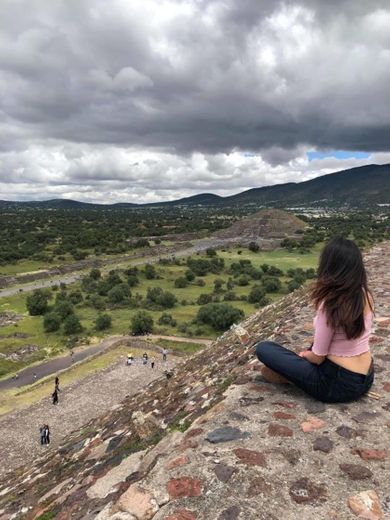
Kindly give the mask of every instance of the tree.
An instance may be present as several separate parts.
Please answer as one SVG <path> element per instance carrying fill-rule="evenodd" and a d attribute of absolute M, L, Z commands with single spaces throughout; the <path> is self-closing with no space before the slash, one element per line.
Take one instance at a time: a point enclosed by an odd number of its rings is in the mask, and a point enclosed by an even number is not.
<path fill-rule="evenodd" d="M 210 325 L 217 330 L 225 330 L 231 326 L 235 322 L 241 320 L 244 316 L 242 309 L 234 308 L 230 303 L 210 303 L 203 306 L 198 310 L 197 319 L 198 322 Z"/>
<path fill-rule="evenodd" d="M 112 321 L 112 317 L 108 314 L 101 314 L 96 318 L 95 325 L 96 330 L 105 330 L 111 327 Z"/>
<path fill-rule="evenodd" d="M 82 331 L 82 326 L 79 319 L 76 315 L 72 314 L 67 317 L 64 322 L 64 333 L 67 335 L 75 334 Z"/>
<path fill-rule="evenodd" d="M 260 303 L 263 299 L 265 296 L 265 290 L 262 286 L 256 285 L 254 286 L 253 286 L 248 296 L 248 302 L 253 303 Z"/>
<path fill-rule="evenodd" d="M 184 288 L 188 286 L 188 280 L 184 277 L 180 277 L 175 280 L 174 284 L 176 288 Z"/>
<path fill-rule="evenodd" d="M 54 307 L 53 306 L 53 311 L 60 316 L 61 320 L 64 321 L 67 317 L 72 315 L 73 313 L 74 315 L 74 308 L 71 302 L 67 300 L 61 300 L 63 301 L 58 301 Z"/>
<path fill-rule="evenodd" d="M 259 245 L 255 242 L 253 241 L 249 243 L 248 248 L 250 251 L 254 252 L 258 252 L 259 250 Z"/>
<path fill-rule="evenodd" d="M 177 300 L 174 294 L 167 291 L 163 291 L 160 287 L 154 287 L 147 290 L 146 300 L 149 305 L 154 303 L 154 306 L 165 308 L 171 308 L 176 304 Z"/>
<path fill-rule="evenodd" d="M 148 313 L 144 311 L 139 311 L 132 317 L 131 322 L 131 332 L 134 334 L 144 334 L 152 332 L 154 323 L 153 317 Z"/>
<path fill-rule="evenodd" d="M 111 288 L 107 295 L 110 302 L 114 304 L 118 304 L 123 302 L 131 297 L 131 293 L 129 287 L 126 283 L 122 283 L 117 285 Z"/>
<path fill-rule="evenodd" d="M 185 273 L 185 278 L 190 282 L 194 280 L 195 279 L 195 275 L 191 270 L 187 270 Z"/>
<path fill-rule="evenodd" d="M 46 313 L 48 309 L 48 302 L 50 298 L 50 294 L 47 290 L 38 289 L 33 291 L 33 293 L 27 297 L 26 304 L 28 312 L 32 316 L 42 315 Z"/>
<path fill-rule="evenodd" d="M 158 324 L 163 325 L 169 325 L 173 327 L 174 327 L 177 325 L 177 321 L 171 315 L 163 312 L 158 321 Z"/>
<path fill-rule="evenodd" d="M 72 291 L 69 295 L 69 299 L 72 304 L 77 305 L 77 304 L 82 302 L 83 300 L 83 296 L 81 292 L 82 291 Z"/>
<path fill-rule="evenodd" d="M 215 250 L 216 249 L 211 248 L 207 248 L 206 251 L 206 255 L 209 257 L 215 257 L 217 254 Z"/>
<path fill-rule="evenodd" d="M 89 274 L 89 277 L 94 280 L 99 280 L 97 279 L 101 278 L 101 271 L 99 269 L 95 268 L 91 269 L 91 270 Z"/>
<path fill-rule="evenodd" d="M 223 280 L 219 279 L 215 279 L 214 282 L 214 292 L 222 292 L 222 286 L 224 282 Z"/>
<path fill-rule="evenodd" d="M 53 332 L 58 331 L 61 325 L 61 320 L 60 316 L 56 313 L 55 312 L 51 312 L 44 315 L 43 325 L 45 332 Z"/>
<path fill-rule="evenodd" d="M 203 293 L 201 294 L 200 294 L 197 300 L 197 304 L 200 305 L 205 305 L 211 302 L 212 300 L 212 296 L 211 294 Z"/>
<path fill-rule="evenodd" d="M 95 294 L 93 294 L 90 298 L 90 302 L 93 307 L 98 310 L 103 310 L 106 308 L 106 304 L 104 299 L 102 296 Z"/>
<path fill-rule="evenodd" d="M 266 292 L 270 293 L 279 291 L 281 288 L 281 283 L 279 279 L 273 276 L 267 276 L 262 279 L 263 286 Z"/>
<path fill-rule="evenodd" d="M 151 264 L 146 264 L 145 269 L 144 267 L 145 278 L 148 279 L 154 279 L 157 277 L 157 273 L 155 267 Z"/>
<path fill-rule="evenodd" d="M 136 274 L 129 274 L 127 278 L 127 283 L 129 287 L 134 287 L 139 284 L 139 279 Z"/>

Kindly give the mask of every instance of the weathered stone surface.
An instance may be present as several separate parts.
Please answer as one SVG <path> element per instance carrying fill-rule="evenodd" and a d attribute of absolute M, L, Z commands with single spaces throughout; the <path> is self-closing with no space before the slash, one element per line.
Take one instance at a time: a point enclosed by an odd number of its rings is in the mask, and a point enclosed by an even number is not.
<path fill-rule="evenodd" d="M 386 392 L 390 392 L 390 382 L 387 382 L 383 384 L 383 388 Z"/>
<path fill-rule="evenodd" d="M 372 422 L 380 415 L 374 412 L 370 412 L 364 411 L 357 415 L 352 417 L 352 419 L 356 422 L 365 424 L 371 422 Z"/>
<path fill-rule="evenodd" d="M 214 471 L 216 475 L 219 480 L 225 483 L 228 482 L 231 477 L 235 471 L 235 467 L 229 466 L 225 464 L 217 464 L 214 469 Z"/>
<path fill-rule="evenodd" d="M 138 471 L 144 452 L 142 451 L 133 454 L 123 460 L 119 465 L 114 467 L 92 485 L 86 492 L 89 498 L 103 498 L 109 494 L 111 489 L 119 483 L 125 480 L 130 475 Z"/>
<path fill-rule="evenodd" d="M 296 408 L 298 405 L 298 404 L 293 402 L 287 401 L 276 401 L 278 402 L 273 402 L 272 404 L 281 406 L 285 408 L 292 409 Z"/>
<path fill-rule="evenodd" d="M 260 494 L 269 494 L 272 490 L 272 486 L 266 482 L 265 478 L 258 476 L 260 477 L 256 477 L 250 481 L 250 484 L 247 493 L 248 498 L 256 497 Z"/>
<path fill-rule="evenodd" d="M 336 430 L 336 433 L 340 436 L 347 439 L 352 439 L 350 438 L 356 437 L 357 433 L 356 430 L 345 425 L 341 425 L 343 426 L 339 426 Z"/>
<path fill-rule="evenodd" d="M 314 504 L 319 502 L 323 502 L 327 500 L 327 490 L 324 484 L 320 484 L 318 485 L 311 482 L 308 478 L 304 477 L 292 483 L 289 490 L 289 494 L 293 501 L 299 504 Z"/>
<path fill-rule="evenodd" d="M 302 423 L 301 422 L 301 427 L 302 431 L 306 433 L 314 431 L 318 429 L 324 428 L 326 426 L 326 422 L 314 416 L 310 416 L 307 420 Z"/>
<path fill-rule="evenodd" d="M 358 518 L 370 520 L 380 520 L 385 518 L 384 514 L 382 510 L 379 498 L 377 494 L 374 490 L 366 490 L 368 491 L 363 491 L 355 495 L 348 498 L 348 504 L 350 508 L 353 512 Z"/>
<path fill-rule="evenodd" d="M 121 495 L 116 505 L 119 510 L 132 514 L 139 520 L 151 520 L 159 508 L 157 503 L 153 496 L 150 493 L 143 490 L 136 484 L 130 486 L 126 492 Z"/>
<path fill-rule="evenodd" d="M 240 429 L 229 426 L 218 428 L 214 430 L 207 435 L 206 440 L 212 443 L 219 443 L 242 439 L 251 437 L 248 432 L 242 432 Z"/>
<path fill-rule="evenodd" d="M 295 415 L 280 411 L 277 411 L 273 413 L 273 417 L 276 419 L 289 420 L 295 419 L 296 417 Z"/>
<path fill-rule="evenodd" d="M 198 478 L 186 477 L 182 477 L 170 480 L 167 484 L 167 490 L 169 494 L 171 499 L 176 499 L 184 497 L 193 497 L 200 496 L 202 491 L 202 483 Z"/>
<path fill-rule="evenodd" d="M 169 470 L 181 466 L 185 465 L 189 463 L 189 458 L 186 456 L 180 456 L 168 462 L 165 466 L 165 468 Z"/>
<path fill-rule="evenodd" d="M 324 403 L 319 401 L 313 401 L 306 402 L 305 407 L 306 411 L 310 414 L 315 414 L 324 412 L 326 409 L 326 407 Z"/>
<path fill-rule="evenodd" d="M 247 465 L 252 466 L 261 466 L 266 467 L 266 459 L 264 454 L 260 452 L 243 448 L 236 448 L 234 451 L 235 454 L 241 462 Z"/>
<path fill-rule="evenodd" d="M 283 425 L 275 423 L 270 423 L 268 427 L 268 434 L 271 436 L 288 437 L 292 437 L 293 435 L 293 430 Z"/>
<path fill-rule="evenodd" d="M 355 454 L 359 455 L 363 460 L 384 460 L 386 459 L 388 455 L 386 451 L 382 450 L 378 450 L 370 448 L 354 448 L 350 451 Z"/>
<path fill-rule="evenodd" d="M 218 518 L 218 520 L 236 520 L 239 518 L 240 512 L 240 508 L 237 506 L 231 506 L 223 511 Z"/>
<path fill-rule="evenodd" d="M 365 479 L 373 477 L 372 476 L 372 472 L 367 468 L 363 466 L 355 464 L 348 464 L 344 463 L 346 464 L 340 464 L 339 466 L 342 471 L 348 475 L 351 480 L 361 480 Z"/>
<path fill-rule="evenodd" d="M 315 439 L 313 446 L 314 451 L 321 451 L 325 453 L 329 453 L 332 449 L 333 447 L 333 443 L 328 437 L 324 436 Z"/>
<path fill-rule="evenodd" d="M 165 518 L 164 520 L 196 520 L 197 516 L 191 511 L 185 509 L 181 509 L 166 517 Z"/>

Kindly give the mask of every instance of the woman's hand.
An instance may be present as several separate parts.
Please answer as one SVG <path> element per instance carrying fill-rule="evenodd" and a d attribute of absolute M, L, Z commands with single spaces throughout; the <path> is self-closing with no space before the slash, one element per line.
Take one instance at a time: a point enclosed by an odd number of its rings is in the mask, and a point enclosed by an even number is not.
<path fill-rule="evenodd" d="M 303 358 L 307 357 L 307 354 L 311 351 L 307 350 L 302 350 L 304 351 L 301 351 L 298 355 Z"/>

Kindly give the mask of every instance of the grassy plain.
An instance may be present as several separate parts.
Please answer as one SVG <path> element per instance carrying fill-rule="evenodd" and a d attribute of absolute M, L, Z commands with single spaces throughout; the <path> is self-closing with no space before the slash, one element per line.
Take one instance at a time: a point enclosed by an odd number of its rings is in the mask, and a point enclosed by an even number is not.
<path fill-rule="evenodd" d="M 201 277 L 205 283 L 203 287 L 196 284 L 197 279 L 185 288 L 176 288 L 173 282 L 187 271 L 186 258 L 180 259 L 180 265 L 172 264 L 167 265 L 155 264 L 159 279 L 146 280 L 140 267 L 140 284 L 131 289 L 133 295 L 138 294 L 145 296 L 149 288 L 158 286 L 175 294 L 178 301 L 174 308 L 165 310 L 178 322 L 176 327 L 158 324 L 162 311 L 148 311 L 153 317 L 155 325 L 154 332 L 158 334 L 194 337 L 214 338 L 220 334 L 207 325 L 190 324 L 198 312 L 199 306 L 196 302 L 200 294 L 213 293 L 216 277 L 225 281 L 230 277 L 226 272 L 232 263 L 241 260 L 250 260 L 254 267 L 258 268 L 265 263 L 279 268 L 285 273 L 287 269 L 300 267 L 304 269 L 316 266 L 321 244 L 317 244 L 311 253 L 302 254 L 281 249 L 254 253 L 245 248 L 234 248 L 218 251 L 218 256 L 225 260 L 225 270 L 219 275 L 211 274 Z M 39 316 L 28 316 L 26 309 L 26 293 L 19 293 L 13 296 L 0 298 L 0 311 L 12 311 L 24 317 L 15 324 L 0 328 L 0 378 L 15 372 L 23 367 L 59 353 L 67 348 L 67 339 L 61 332 L 47 333 L 43 330 L 43 319 Z M 85 343 L 114 334 L 125 334 L 129 332 L 131 318 L 139 309 L 120 307 L 106 310 L 112 317 L 112 328 L 103 332 L 96 332 L 94 323 L 98 313 L 95 309 L 83 303 L 76 306 L 76 312 L 80 319 L 84 330 L 79 336 L 80 341 Z M 23 361 L 10 361 L 1 356 L 17 351 L 26 344 L 35 345 L 39 348 L 30 359 Z M 256 306 L 240 299 L 228 302 L 240 309 L 248 316 L 256 310 Z M 233 290 L 238 297 L 248 295 L 252 287 L 259 282 L 251 279 L 247 286 L 235 285 Z M 273 301 L 287 293 L 287 276 L 281 276 L 282 286 L 280 292 L 266 295 Z M 79 289 L 80 283 L 70 285 L 68 291 Z M 177 328 L 185 324 L 188 328 L 185 332 Z M 194 258 L 206 257 L 205 253 L 194 256 Z M 53 290 L 53 302 L 56 294 Z M 127 267 L 134 262 L 127 262 Z"/>

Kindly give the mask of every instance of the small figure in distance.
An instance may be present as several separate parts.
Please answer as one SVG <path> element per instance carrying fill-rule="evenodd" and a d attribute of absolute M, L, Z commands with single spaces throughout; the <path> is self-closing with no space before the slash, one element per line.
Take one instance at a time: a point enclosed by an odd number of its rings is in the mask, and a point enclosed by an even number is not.
<path fill-rule="evenodd" d="M 151 368 L 154 369 L 155 363 L 155 361 L 153 357 L 151 360 Z"/>
<path fill-rule="evenodd" d="M 59 378 L 60 377 L 56 376 L 55 381 L 55 391 L 59 392 L 60 391 L 59 384 Z"/>
<path fill-rule="evenodd" d="M 327 403 L 341 403 L 355 401 L 368 392 L 374 382 L 374 367 L 369 342 L 372 327 L 374 308 L 373 298 L 368 286 L 366 273 L 361 252 L 354 242 L 342 237 L 331 239 L 321 252 L 317 275 L 317 279 L 311 291 L 311 299 L 317 312 L 314 322 L 315 331 L 313 344 L 309 349 L 303 350 L 298 354 L 272 341 L 264 341 L 257 344 L 256 353 L 259 360 L 265 365 L 261 371 L 264 378 L 271 382 L 276 382 L 276 377 L 283 378 L 285 382 L 291 382 L 316 399 Z"/>
<path fill-rule="evenodd" d="M 70 352 L 71 361 L 73 364 L 74 360 L 74 352 L 72 349 Z"/>
<path fill-rule="evenodd" d="M 53 393 L 52 394 L 52 403 L 53 405 L 57 405 L 58 403 L 58 393 L 56 389 L 55 389 Z"/>
<path fill-rule="evenodd" d="M 164 347 L 162 351 L 163 361 L 166 362 L 167 360 L 168 350 L 165 348 Z"/>
<path fill-rule="evenodd" d="M 132 354 L 128 354 L 126 363 L 128 367 L 129 366 L 132 366 L 134 358 Z"/>
<path fill-rule="evenodd" d="M 173 370 L 165 370 L 164 373 L 167 379 L 168 380 L 172 378 L 174 374 Z"/>
<path fill-rule="evenodd" d="M 51 444 L 50 443 L 50 432 L 49 425 L 46 424 L 44 427 L 45 443 L 47 445 Z"/>
<path fill-rule="evenodd" d="M 33 381 L 35 382 L 37 379 L 37 375 L 34 371 L 33 376 Z"/>
<path fill-rule="evenodd" d="M 143 365 L 147 365 L 148 361 L 148 354 L 145 352 L 143 355 Z"/>
<path fill-rule="evenodd" d="M 46 436 L 45 425 L 41 425 L 39 429 L 40 433 L 40 443 L 41 445 L 45 445 L 46 443 Z"/>

